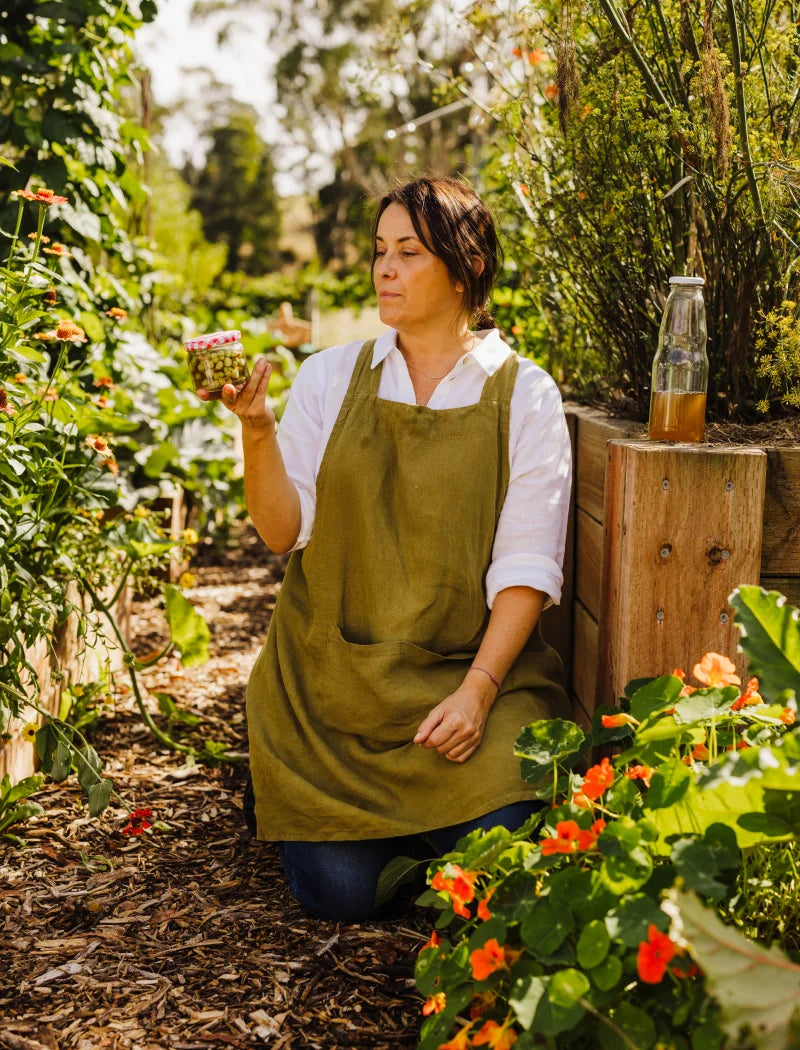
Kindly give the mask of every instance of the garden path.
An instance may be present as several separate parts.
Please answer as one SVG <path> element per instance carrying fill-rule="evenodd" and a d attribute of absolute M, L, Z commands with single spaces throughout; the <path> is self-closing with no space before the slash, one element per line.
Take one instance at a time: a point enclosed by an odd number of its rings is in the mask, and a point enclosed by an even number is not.
<path fill-rule="evenodd" d="M 287 890 L 274 847 L 251 839 L 241 820 L 244 765 L 186 767 L 180 755 L 155 748 L 120 681 L 114 711 L 97 726 L 92 739 L 119 791 L 138 807 L 151 807 L 154 821 L 167 825 L 134 838 L 121 836 L 125 813 L 112 807 L 96 820 L 89 819 L 74 777 L 62 784 L 49 783 L 38 796 L 47 814 L 21 828 L 28 848 L 0 845 L 0 1047 L 10 1050 L 188 1050 L 265 1045 L 272 1049 L 349 1047 L 376 1050 L 416 1046 L 420 1004 L 411 980 L 415 955 L 428 936 L 428 918 L 408 902 L 385 922 L 352 927 L 305 917 Z M 268 553 L 250 528 L 240 527 L 225 550 L 198 558 L 195 587 L 186 593 L 210 623 L 211 660 L 188 670 L 167 659 L 143 676 L 149 689 L 169 693 L 181 708 L 199 716 L 209 736 L 245 753 L 244 688 L 274 605 L 285 561 Z M 133 647 L 139 656 L 158 649 L 162 619 L 152 601 L 135 602 Z"/>

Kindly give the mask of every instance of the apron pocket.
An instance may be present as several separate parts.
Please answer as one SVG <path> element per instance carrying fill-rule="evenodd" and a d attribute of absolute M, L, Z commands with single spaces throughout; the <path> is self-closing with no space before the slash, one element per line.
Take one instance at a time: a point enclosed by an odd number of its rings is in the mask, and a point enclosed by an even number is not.
<path fill-rule="evenodd" d="M 363 644 L 348 641 L 335 625 L 330 633 L 324 672 L 324 701 L 319 712 L 321 721 L 330 729 L 342 731 L 382 745 L 399 746 L 411 742 L 419 725 L 432 708 L 460 685 L 474 654 L 465 652 L 442 655 L 405 641 L 391 641 Z"/>

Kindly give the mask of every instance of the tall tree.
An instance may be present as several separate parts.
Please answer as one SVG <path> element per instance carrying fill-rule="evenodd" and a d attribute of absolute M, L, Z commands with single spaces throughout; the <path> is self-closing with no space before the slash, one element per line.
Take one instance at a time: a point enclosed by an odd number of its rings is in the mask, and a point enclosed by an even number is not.
<path fill-rule="evenodd" d="M 278 238 L 280 221 L 276 190 L 274 184 L 275 168 L 271 149 L 257 131 L 258 115 L 252 106 L 231 102 L 227 113 L 218 115 L 214 125 L 209 131 L 210 145 L 203 166 L 186 165 L 184 175 L 191 189 L 190 205 L 202 215 L 204 236 L 212 243 L 222 243 L 228 246 L 227 268 L 257 275 L 280 265 Z"/>

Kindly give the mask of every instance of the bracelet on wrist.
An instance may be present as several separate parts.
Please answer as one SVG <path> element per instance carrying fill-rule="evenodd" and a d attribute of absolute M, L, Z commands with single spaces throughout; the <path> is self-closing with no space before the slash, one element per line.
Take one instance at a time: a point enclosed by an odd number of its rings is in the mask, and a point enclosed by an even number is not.
<path fill-rule="evenodd" d="M 499 694 L 502 687 L 502 682 L 490 671 L 482 667 L 472 665 L 469 670 L 481 672 L 489 677 L 496 687 Z"/>

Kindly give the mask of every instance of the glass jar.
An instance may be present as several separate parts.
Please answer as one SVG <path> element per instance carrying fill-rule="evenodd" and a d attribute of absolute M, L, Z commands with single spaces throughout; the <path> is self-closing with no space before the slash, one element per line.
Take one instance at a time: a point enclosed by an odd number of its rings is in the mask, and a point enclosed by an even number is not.
<path fill-rule="evenodd" d="M 237 330 L 215 332 L 188 340 L 183 343 L 188 355 L 188 366 L 196 390 L 202 389 L 206 391 L 210 399 L 220 399 L 223 385 L 230 384 L 239 387 L 246 383 L 250 375 L 245 352 L 241 340 L 241 333 Z"/>
<path fill-rule="evenodd" d="M 653 363 L 648 437 L 653 440 L 702 442 L 704 431 L 709 365 L 706 350 L 707 334 L 703 293 L 704 279 L 697 277 L 670 277 L 671 290 L 665 306 L 659 333 L 658 347 Z"/>

